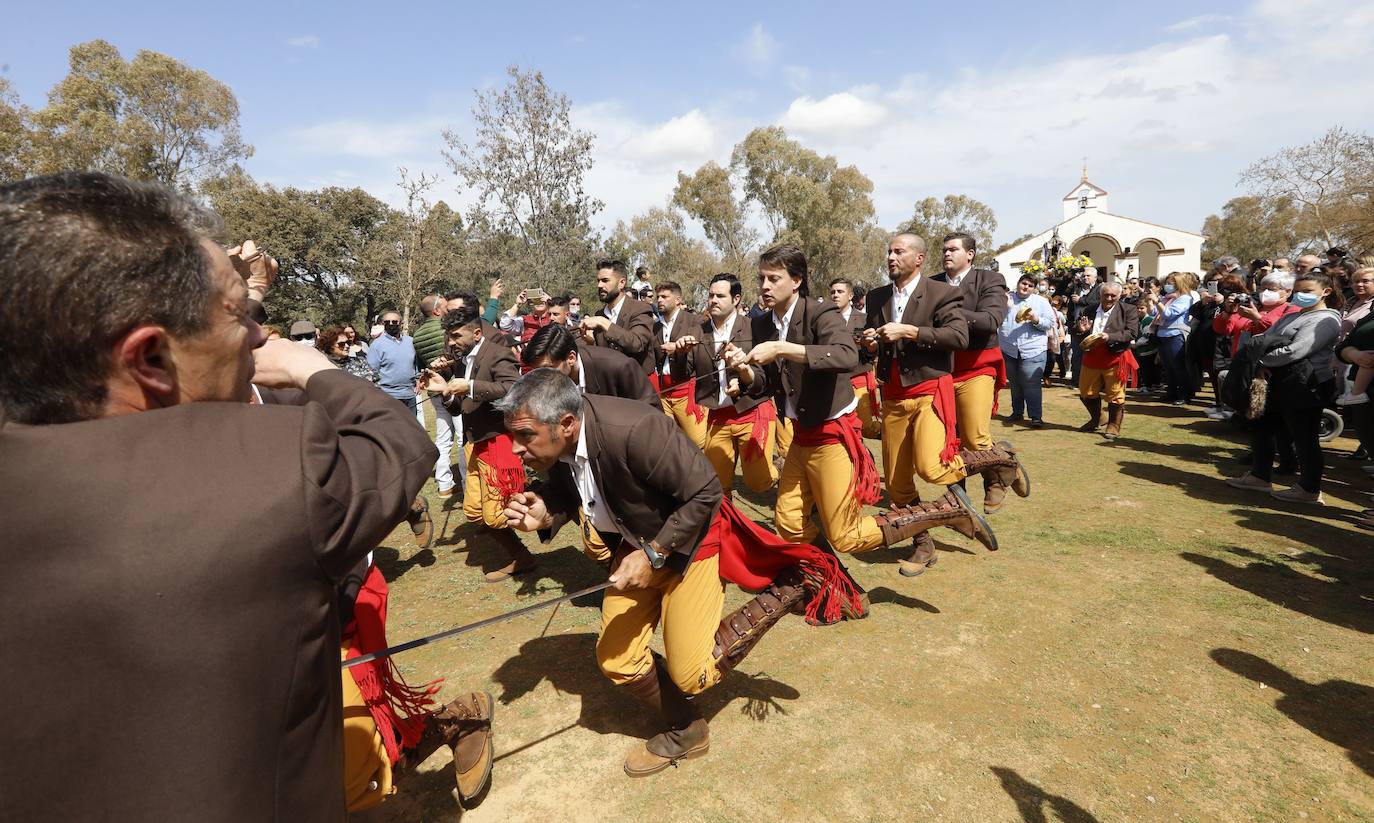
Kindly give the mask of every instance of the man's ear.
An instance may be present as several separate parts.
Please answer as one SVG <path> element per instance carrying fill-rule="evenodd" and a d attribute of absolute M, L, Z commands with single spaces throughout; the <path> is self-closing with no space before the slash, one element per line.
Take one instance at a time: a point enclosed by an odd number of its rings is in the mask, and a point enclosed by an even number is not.
<path fill-rule="evenodd" d="M 128 333 L 115 344 L 113 368 L 114 378 L 138 388 L 147 400 L 147 407 L 152 408 L 176 405 L 179 397 L 179 378 L 175 361 L 171 353 L 171 338 L 161 326 L 141 326 Z"/>

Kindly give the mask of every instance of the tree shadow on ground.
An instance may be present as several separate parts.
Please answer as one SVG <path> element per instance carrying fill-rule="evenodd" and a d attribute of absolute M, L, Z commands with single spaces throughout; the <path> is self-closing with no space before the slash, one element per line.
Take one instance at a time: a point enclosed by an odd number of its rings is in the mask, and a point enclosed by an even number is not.
<path fill-rule="evenodd" d="M 1025 823 L 1048 823 L 1047 808 L 1063 823 L 1098 823 L 1098 819 L 1077 804 L 1064 797 L 1051 794 L 1020 776 L 1016 771 L 1005 767 L 991 766 L 991 770 L 1000 780 L 1003 788 L 1014 801 L 1022 818 Z"/>
<path fill-rule="evenodd" d="M 411 569 L 417 567 L 428 567 L 434 565 L 436 561 L 436 557 L 431 549 L 421 549 L 402 560 L 399 549 L 388 546 L 379 546 L 374 551 L 373 559 L 387 582 L 391 584 Z"/>
<path fill-rule="evenodd" d="M 924 601 L 895 591 L 887 587 L 878 587 L 869 591 L 870 603 L 875 605 L 889 603 L 911 609 L 917 609 L 934 614 L 941 614 L 940 609 L 933 605 Z"/>
<path fill-rule="evenodd" d="M 1328 741 L 1344 748 L 1349 759 L 1369 776 L 1374 777 L 1374 687 L 1343 680 L 1331 680 L 1321 683 L 1309 683 L 1255 655 L 1230 648 L 1218 648 L 1209 653 L 1213 660 L 1230 671 L 1283 693 L 1274 703 L 1274 707 L 1302 727 Z"/>
<path fill-rule="evenodd" d="M 1222 504 L 1251 506 L 1257 509 L 1267 509 L 1283 511 L 1287 516 L 1294 517 L 1301 515 L 1338 519 L 1344 516 L 1345 512 L 1338 508 L 1305 505 L 1280 501 L 1263 492 L 1233 488 L 1225 484 L 1224 477 L 1193 472 L 1161 464 L 1126 461 L 1119 464 L 1121 474 L 1163 485 L 1181 489 L 1190 497 Z"/>
<path fill-rule="evenodd" d="M 617 690 L 597 668 L 595 652 L 597 634 L 585 632 L 538 637 L 523 643 L 517 654 L 503 662 L 493 674 L 493 680 L 502 687 L 496 700 L 507 705 L 529 693 L 547 679 L 558 693 L 581 699 L 581 710 L 576 724 L 596 733 L 646 737 L 658 731 L 655 720 L 628 695 Z M 796 689 L 763 673 L 751 675 L 732 669 L 720 683 L 693 700 L 705 718 L 712 719 L 735 700 L 743 698 L 739 712 L 757 722 L 765 721 L 774 712 L 785 714 L 787 709 L 778 701 L 797 700 L 801 695 Z"/>
<path fill-rule="evenodd" d="M 534 553 L 537 563 L 534 569 L 493 585 L 516 586 L 516 595 L 525 596 L 576 591 L 605 579 L 605 573 L 577 547 L 566 545 L 552 550 L 532 538 L 522 537 L 522 541 Z M 479 573 L 485 573 L 502 567 L 511 562 L 505 550 L 476 524 L 466 524 L 442 542 L 455 553 L 465 552 L 464 564 Z"/>

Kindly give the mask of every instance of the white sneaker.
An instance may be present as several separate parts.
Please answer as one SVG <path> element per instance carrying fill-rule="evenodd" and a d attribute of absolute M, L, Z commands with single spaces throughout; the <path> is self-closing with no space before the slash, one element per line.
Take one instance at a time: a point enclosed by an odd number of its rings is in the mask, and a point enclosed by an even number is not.
<path fill-rule="evenodd" d="M 1227 410 L 1222 410 L 1215 413 L 1210 413 L 1206 415 L 1209 419 L 1219 421 L 1226 421 L 1232 418 L 1234 412 Z"/>
<path fill-rule="evenodd" d="M 1367 393 L 1357 395 L 1347 392 L 1336 398 L 1335 403 L 1338 406 L 1347 406 L 1364 404 L 1369 402 L 1369 397 Z"/>
<path fill-rule="evenodd" d="M 1324 500 L 1320 492 L 1315 493 L 1309 492 L 1296 485 L 1287 489 L 1270 491 L 1271 497 L 1288 502 L 1306 503 L 1320 505 L 1324 505 Z"/>
<path fill-rule="evenodd" d="M 1213 406 L 1208 408 L 1203 412 L 1206 416 L 1210 417 L 1224 411 L 1221 406 Z"/>

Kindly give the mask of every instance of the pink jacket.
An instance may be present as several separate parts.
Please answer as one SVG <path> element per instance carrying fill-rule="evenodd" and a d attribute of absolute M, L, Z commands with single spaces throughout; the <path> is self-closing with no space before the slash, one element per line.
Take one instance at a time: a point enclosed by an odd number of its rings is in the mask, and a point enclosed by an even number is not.
<path fill-rule="evenodd" d="M 1300 310 L 1297 305 L 1284 301 L 1261 313 L 1260 319 L 1253 321 L 1237 312 L 1235 313 L 1219 312 L 1213 320 L 1213 331 L 1220 335 L 1230 336 L 1232 340 L 1230 355 L 1234 356 L 1238 350 L 1242 337 L 1246 334 L 1256 335 L 1267 331 L 1281 316 Z"/>

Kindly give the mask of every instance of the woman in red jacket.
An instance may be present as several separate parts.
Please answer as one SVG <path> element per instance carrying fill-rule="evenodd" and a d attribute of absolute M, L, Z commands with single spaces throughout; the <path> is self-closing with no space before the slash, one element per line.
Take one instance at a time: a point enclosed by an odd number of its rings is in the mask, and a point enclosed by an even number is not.
<path fill-rule="evenodd" d="M 1231 338 L 1230 356 L 1234 356 L 1245 336 L 1261 334 L 1267 330 L 1281 317 L 1299 309 L 1289 302 L 1295 276 L 1286 272 L 1275 272 L 1264 277 L 1258 299 L 1258 307 L 1242 293 L 1234 293 L 1227 297 L 1221 310 L 1213 321 L 1213 330 L 1219 335 L 1225 335 Z"/>

